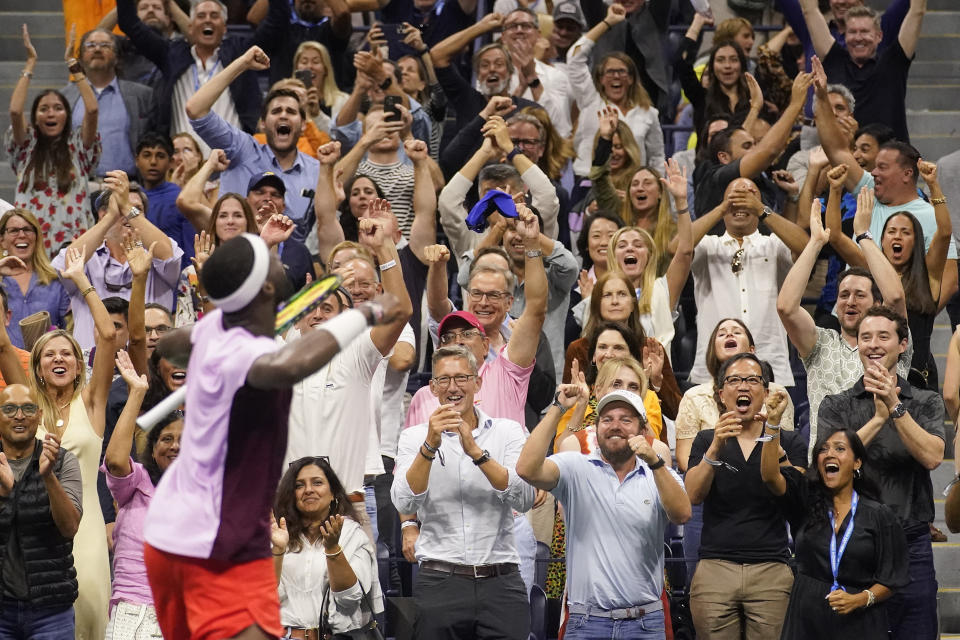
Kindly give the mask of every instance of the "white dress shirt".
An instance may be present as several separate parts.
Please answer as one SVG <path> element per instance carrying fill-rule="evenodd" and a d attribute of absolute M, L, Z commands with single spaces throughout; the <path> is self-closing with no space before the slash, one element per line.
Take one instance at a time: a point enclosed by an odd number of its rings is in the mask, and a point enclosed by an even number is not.
<path fill-rule="evenodd" d="M 735 275 L 731 266 L 735 255 L 742 246 L 728 232 L 721 236 L 706 235 L 696 247 L 691 267 L 697 311 L 697 354 L 689 380 L 698 383 L 710 382 L 711 377 L 705 366 L 705 356 L 710 335 L 719 321 L 726 318 L 738 318 L 749 328 L 755 340 L 757 356 L 772 366 L 776 382 L 787 387 L 794 386 L 794 381 L 789 361 L 786 334 L 777 312 L 776 303 L 778 292 L 793 262 L 789 248 L 775 235 L 765 236 L 756 232 L 743 238 L 742 269 Z"/>
<path fill-rule="evenodd" d="M 531 89 L 527 88 L 521 97 L 541 105 L 550 117 L 551 123 L 559 135 L 564 138 L 569 138 L 573 131 L 571 115 L 571 107 L 573 103 L 573 93 L 570 88 L 570 84 L 565 74 L 561 71 L 539 60 L 534 60 L 536 74 L 541 83 L 543 90 L 539 99 L 535 98 Z M 510 80 L 509 92 L 512 96 L 519 85 L 519 74 L 515 71 Z"/>
<path fill-rule="evenodd" d="M 405 514 L 417 513 L 422 525 L 415 552 L 418 561 L 433 560 L 469 565 L 519 562 L 513 531 L 514 523 L 513 510 L 525 512 L 532 508 L 536 491 L 516 474 L 515 465 L 527 437 L 526 428 L 514 421 L 490 417 L 477 408 L 478 427 L 472 432 L 477 445 L 508 470 L 508 484 L 504 491 L 495 490 L 484 474 L 463 451 L 458 434 L 445 432 L 431 468 L 427 490 L 419 494 L 413 492 L 405 476 L 426 438 L 428 425 L 422 424 L 406 428 L 400 435 L 391 496 L 398 511 Z"/>

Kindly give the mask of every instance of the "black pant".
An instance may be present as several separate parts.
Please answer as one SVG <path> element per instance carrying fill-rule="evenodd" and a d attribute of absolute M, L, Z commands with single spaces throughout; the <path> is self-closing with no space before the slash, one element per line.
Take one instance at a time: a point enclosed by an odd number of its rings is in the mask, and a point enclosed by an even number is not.
<path fill-rule="evenodd" d="M 377 508 L 377 524 L 379 544 L 383 545 L 388 549 L 390 557 L 398 557 L 402 554 L 397 542 L 397 532 L 399 524 L 399 516 L 390 498 L 390 492 L 394 477 L 393 472 L 395 460 L 387 456 L 381 456 L 384 467 L 385 473 L 377 476 L 373 482 Z M 400 585 L 400 578 L 398 568 L 395 563 L 391 563 L 389 571 L 390 583 L 380 585 L 385 593 L 396 592 L 392 595 L 399 595 Z"/>
<path fill-rule="evenodd" d="M 508 575 L 477 579 L 420 569 L 415 584 L 414 597 L 417 608 L 414 637 L 435 640 L 483 640 L 488 639 L 527 640 L 530 632 L 530 612 L 525 586 L 518 571 Z"/>

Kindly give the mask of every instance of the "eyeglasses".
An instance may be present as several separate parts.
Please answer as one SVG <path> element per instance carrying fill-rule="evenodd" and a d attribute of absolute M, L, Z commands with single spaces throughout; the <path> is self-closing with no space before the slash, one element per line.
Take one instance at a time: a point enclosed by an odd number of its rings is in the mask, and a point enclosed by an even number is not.
<path fill-rule="evenodd" d="M 740 247 L 735 253 L 731 261 L 731 268 L 734 275 L 739 275 L 743 268 L 743 263 L 744 249 Z"/>
<path fill-rule="evenodd" d="M 603 75 L 608 77 L 629 76 L 631 72 L 627 69 L 612 68 L 610 69 L 604 69 Z"/>
<path fill-rule="evenodd" d="M 38 405 L 33 403 L 17 404 L 10 403 L 6 404 L 0 405 L 0 411 L 5 416 L 11 418 L 16 416 L 18 412 L 22 411 L 25 417 L 31 417 L 36 416 L 39 410 Z"/>
<path fill-rule="evenodd" d="M 446 332 L 440 336 L 440 345 L 445 346 L 456 342 L 460 339 L 472 339 L 482 335 L 479 329 L 471 329 L 460 331 L 454 331 Z"/>
<path fill-rule="evenodd" d="M 113 49 L 113 43 L 109 42 L 101 42 L 89 41 L 84 44 L 84 48 L 88 51 L 92 51 L 98 49 Z"/>
<path fill-rule="evenodd" d="M 168 325 L 158 325 L 151 327 L 149 326 L 145 327 L 146 334 L 149 335 L 155 332 L 159 336 L 163 335 L 170 331 L 172 327 Z"/>
<path fill-rule="evenodd" d="M 511 139 L 511 142 L 517 147 L 530 148 L 534 148 L 538 147 L 542 144 L 541 140 L 537 139 L 519 139 Z"/>
<path fill-rule="evenodd" d="M 28 236 L 32 236 L 36 234 L 36 230 L 31 226 L 24 227 L 8 227 L 4 229 L 4 234 L 10 237 L 14 237 L 22 233 Z"/>
<path fill-rule="evenodd" d="M 305 463 L 304 466 L 308 464 L 314 464 L 319 467 L 321 462 L 329 466 L 329 456 L 305 456 L 293 461 L 289 463 L 288 468 Z M 0 411 L 4 408 L 0 407 Z"/>
<path fill-rule="evenodd" d="M 498 302 L 510 295 L 506 292 L 502 291 L 493 291 L 487 292 L 476 289 L 468 290 L 468 294 L 471 300 L 475 302 L 481 301 L 485 297 L 491 302 Z"/>
<path fill-rule="evenodd" d="M 515 22 L 510 24 L 503 27 L 503 31 L 510 31 L 515 30 L 530 31 L 536 29 L 537 27 L 536 23 L 532 22 L 525 22 Z"/>
<path fill-rule="evenodd" d="M 451 381 L 455 382 L 458 387 L 461 387 L 477 377 L 475 374 L 468 375 L 464 374 L 460 374 L 453 376 L 441 376 L 433 378 L 438 387 L 445 388 L 450 385 Z"/>
<path fill-rule="evenodd" d="M 763 378 L 759 376 L 727 376 L 723 381 L 724 386 L 734 387 L 739 386 L 744 383 L 752 387 L 763 386 Z"/>

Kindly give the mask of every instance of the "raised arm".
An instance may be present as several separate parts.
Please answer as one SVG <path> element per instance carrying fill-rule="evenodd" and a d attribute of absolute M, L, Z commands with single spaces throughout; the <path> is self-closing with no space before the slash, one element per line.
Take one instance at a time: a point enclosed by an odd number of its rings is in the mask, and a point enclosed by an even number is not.
<path fill-rule="evenodd" d="M 952 234 L 952 224 L 950 214 L 945 197 L 937 179 L 937 164 L 922 160 L 918 164 L 919 171 L 930 191 L 930 200 L 934 207 L 937 227 L 926 253 L 926 264 L 931 293 L 934 299 L 945 303 L 942 289 L 948 250 Z"/>
<path fill-rule="evenodd" d="M 393 348 L 412 313 L 412 303 L 403 279 L 402 269 L 396 247 L 392 239 L 384 236 L 384 222 L 376 217 L 378 211 L 383 210 L 390 214 L 390 204 L 385 200 L 375 199 L 370 205 L 370 214 L 375 217 L 360 219 L 358 231 L 360 242 L 372 251 L 380 267 L 383 291 L 397 299 L 397 308 L 389 321 L 380 324 L 372 329 L 370 334 L 373 342 L 382 355 L 387 356 Z"/>
<path fill-rule="evenodd" d="M 477 38 L 502 27 L 504 17 L 497 13 L 489 13 L 480 20 L 465 29 L 455 33 L 436 44 L 432 47 L 431 54 L 433 65 L 438 68 L 447 67 L 455 56 Z"/>
<path fill-rule="evenodd" d="M 804 230 L 795 223 L 777 213 L 769 210 L 763 221 L 772 232 L 777 235 L 792 252 L 794 259 L 802 252 L 807 243 L 808 237 Z"/>
<path fill-rule="evenodd" d="M 777 299 L 777 311 L 788 337 L 802 358 L 808 356 L 814 348 L 817 338 L 817 327 L 812 317 L 801 305 L 801 300 L 815 265 L 817 257 L 822 249 L 829 242 L 830 232 L 823 228 L 819 201 L 815 200 L 810 212 L 810 236 L 806 246 L 800 254 L 786 276 Z"/>
<path fill-rule="evenodd" d="M 425 262 L 428 266 L 426 289 L 427 304 L 430 317 L 437 322 L 454 310 L 448 297 L 447 263 L 450 257 L 450 251 L 448 246 L 438 244 L 427 246 L 424 250 Z"/>
<path fill-rule="evenodd" d="M 424 249 L 436 241 L 437 195 L 430 173 L 430 168 L 428 148 L 425 142 L 411 138 L 404 142 L 404 149 L 407 156 L 414 162 L 414 183 L 413 206 L 414 218 L 411 226 L 409 240 L 411 249 L 416 257 L 425 264 Z"/>
<path fill-rule="evenodd" d="M 140 237 L 145 245 L 153 247 L 154 257 L 159 260 L 169 260 L 173 255 L 173 245 L 170 238 L 153 224 L 149 220 L 146 215 L 137 215 L 131 218 L 132 208 L 129 202 L 129 179 L 123 170 L 107 171 L 103 185 L 115 193 L 120 212 L 128 217 L 131 227 Z"/>
<path fill-rule="evenodd" d="M 71 72 L 70 81 L 75 84 L 83 102 L 85 111 L 81 126 L 81 137 L 84 147 L 88 148 L 93 146 L 97 140 L 98 130 L 98 116 L 99 104 L 91 86 L 86 80 L 85 74 L 81 71 L 77 73 Z M 68 67 L 78 68 L 79 64 L 76 58 L 75 37 L 75 25 L 71 27 L 65 54 L 65 61 Z"/>
<path fill-rule="evenodd" d="M 538 221 L 530 209 L 518 203 L 517 230 L 522 237 L 526 254 L 524 270 L 524 289 L 526 300 L 525 306 L 513 329 L 507 348 L 507 356 L 510 361 L 520 367 L 526 367 L 533 364 L 540 339 L 540 334 L 546 315 L 548 291 L 549 287 L 542 257 L 537 253 L 542 253 Z"/>
<path fill-rule="evenodd" d="M 899 43 L 908 59 L 912 59 L 915 53 L 921 30 L 924 15 L 926 11 L 927 0 L 910 0 L 910 7 L 904 20 L 900 28 L 898 37 Z"/>
<path fill-rule="evenodd" d="M 821 145 L 828 158 L 831 165 L 836 166 L 842 164 L 847 166 L 848 170 L 845 186 L 848 192 L 854 192 L 864 172 L 854 157 L 850 149 L 847 138 L 844 134 L 829 102 L 826 86 L 826 75 L 819 59 L 815 56 L 811 61 L 815 83 L 815 99 L 817 103 L 815 111 L 815 119 Z"/>
<path fill-rule="evenodd" d="M 29 35 L 27 25 L 23 23 L 22 28 L 23 43 L 26 53 L 26 60 L 22 71 L 11 95 L 9 111 L 13 140 L 17 146 L 23 145 L 26 140 L 28 128 L 33 123 L 28 123 L 24 117 L 24 108 L 30 83 L 37 60 L 37 54 Z"/>
<path fill-rule="evenodd" d="M 107 445 L 104 461 L 110 474 L 117 477 L 126 477 L 133 471 L 130 462 L 130 454 L 133 442 L 136 421 L 143 400 L 149 385 L 145 374 L 138 374 L 133 365 L 126 351 L 119 350 L 116 357 L 116 366 L 127 385 L 128 393 L 126 402 Z"/>
<path fill-rule="evenodd" d="M 208 229 L 211 221 L 212 209 L 207 203 L 205 192 L 205 186 L 213 174 L 225 171 L 231 163 L 222 149 L 213 149 L 207 159 L 183 187 L 176 199 L 176 205 L 179 211 L 183 214 L 196 230 L 202 231 Z"/>
<path fill-rule="evenodd" d="M 263 355 L 254 362 L 247 374 L 247 383 L 258 389 L 279 389 L 288 388 L 320 369 L 337 353 L 370 326 L 390 321 L 399 309 L 399 304 L 390 296 L 380 296 L 374 302 L 360 304 L 356 308 L 345 311 L 314 330 L 274 352 Z M 184 351 L 181 344 L 172 343 L 169 349 L 182 355 Z M 179 343 L 190 336 L 177 336 Z"/>
<path fill-rule="evenodd" d="M 679 164 L 671 158 L 666 165 L 666 178 L 661 178 L 664 188 L 672 195 L 677 216 L 677 241 L 673 257 L 667 269 L 666 275 L 670 300 L 670 310 L 676 308 L 680 295 L 689 275 L 694 251 L 692 226 L 687 199 L 687 171 L 685 167 L 681 170 Z"/>
<path fill-rule="evenodd" d="M 904 317 L 908 317 L 904 290 L 899 275 L 883 254 L 876 240 L 865 238 L 860 244 L 866 264 L 881 292 L 884 306 L 889 308 Z M 872 191 L 864 187 L 858 195 L 857 202 L 857 211 L 854 218 L 854 234 L 859 235 L 870 230 L 874 198 Z"/>
<path fill-rule="evenodd" d="M 866 261 L 863 254 L 851 238 L 842 231 L 841 204 L 848 170 L 846 165 L 842 164 L 831 168 L 827 174 L 830 187 L 826 211 L 826 224 L 830 231 L 830 244 L 842 259 L 850 266 L 866 266 Z M 815 201 L 819 206 L 819 201 Z"/>
<path fill-rule="evenodd" d="M 948 349 L 943 384 L 943 397 L 948 416 L 955 424 L 960 416 L 960 326 L 951 337 Z M 960 464 L 960 458 L 955 458 L 955 464 Z"/>
<path fill-rule="evenodd" d="M 776 496 L 783 496 L 786 492 L 786 482 L 781 473 L 779 459 L 781 455 L 780 436 L 780 424 L 782 415 L 788 404 L 787 394 L 783 391 L 769 391 L 765 400 L 767 412 L 767 427 L 771 428 L 772 439 L 763 443 L 761 455 L 761 478 L 769 490 Z"/>
<path fill-rule="evenodd" d="M 60 277 L 71 280 L 80 292 L 93 318 L 97 338 L 97 345 L 90 379 L 82 391 L 83 400 L 92 428 L 97 435 L 102 437 L 104 431 L 106 406 L 112 379 L 116 346 L 117 331 L 101 299 L 87 277 L 84 269 L 85 257 L 81 251 L 69 247 L 66 255 L 65 268 Z"/>
<path fill-rule="evenodd" d="M 258 46 L 252 46 L 242 55 L 237 58 L 226 67 L 198 89 L 186 102 L 185 109 L 188 117 L 194 120 L 202 117 L 209 113 L 213 105 L 221 95 L 237 77 L 248 70 L 259 71 L 268 69 L 270 61 L 267 55 Z"/>
<path fill-rule="evenodd" d="M 314 209 L 316 217 L 316 229 L 318 244 L 318 253 L 325 260 L 335 246 L 344 240 L 344 235 L 342 227 L 337 218 L 337 210 L 338 200 L 336 194 L 334 167 L 340 156 L 340 142 L 333 141 L 326 144 L 317 149 L 317 154 L 320 165 L 314 199 Z"/>
<path fill-rule="evenodd" d="M 116 4 L 118 25 L 134 45 L 138 52 L 155 64 L 160 69 L 166 69 L 166 59 L 170 46 L 170 41 L 165 37 L 144 24 L 138 17 L 136 5 L 138 0 L 118 0 Z M 185 36 L 187 31 L 183 31 Z"/>
<path fill-rule="evenodd" d="M 816 54 L 821 57 L 826 56 L 835 42 L 825 18 L 819 8 L 817 0 L 800 0 L 801 7 L 805 23 Z"/>
<path fill-rule="evenodd" d="M 802 73 L 797 74 L 792 86 L 790 102 L 778 120 L 763 137 L 740 161 L 740 176 L 754 178 L 769 167 L 783 151 L 786 144 L 803 106 L 806 97 L 807 91 L 813 80 L 812 74 Z"/>
<path fill-rule="evenodd" d="M 134 233 L 132 237 L 125 239 L 124 245 L 127 261 L 130 266 L 133 277 L 128 309 L 128 340 L 127 353 L 136 371 L 141 374 L 147 374 L 147 364 L 145 314 L 145 300 L 147 279 L 153 263 L 153 252 L 155 244 L 145 248 L 138 235 Z"/>
<path fill-rule="evenodd" d="M 524 445 L 516 465 L 517 474 L 525 481 L 537 489 L 549 491 L 556 487 L 560 478 L 560 470 L 555 462 L 546 458 L 557 431 L 560 420 L 569 408 L 575 405 L 581 398 L 585 403 L 589 396 L 589 390 L 585 388 L 587 384 L 581 380 L 579 384 L 561 384 L 555 394 L 560 406 L 551 405 Z"/>

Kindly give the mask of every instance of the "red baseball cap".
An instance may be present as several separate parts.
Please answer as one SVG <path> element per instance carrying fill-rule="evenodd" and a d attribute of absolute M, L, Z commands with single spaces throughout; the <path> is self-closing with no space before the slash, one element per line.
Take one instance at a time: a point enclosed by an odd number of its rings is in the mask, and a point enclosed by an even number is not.
<path fill-rule="evenodd" d="M 443 335 L 445 328 L 458 319 L 477 329 L 485 336 L 485 330 L 475 315 L 466 311 L 455 311 L 446 315 L 440 322 L 438 328 L 438 335 Z"/>

